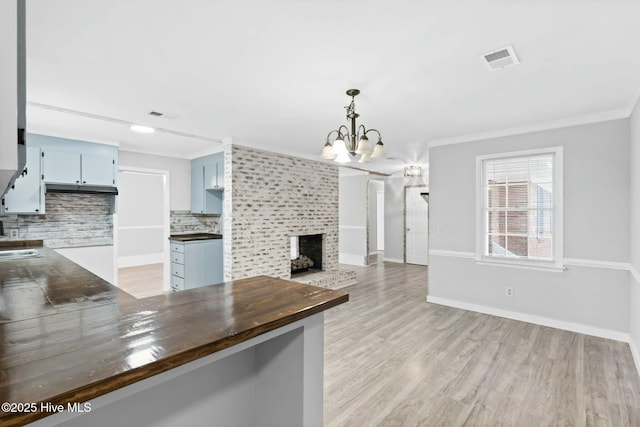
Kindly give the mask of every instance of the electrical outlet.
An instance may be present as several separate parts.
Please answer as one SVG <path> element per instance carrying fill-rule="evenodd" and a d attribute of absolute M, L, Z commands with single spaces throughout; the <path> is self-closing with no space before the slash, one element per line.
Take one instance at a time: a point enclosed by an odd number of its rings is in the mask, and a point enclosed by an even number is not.
<path fill-rule="evenodd" d="M 10 238 L 13 239 L 17 239 L 18 237 L 18 231 L 17 229 L 14 229 L 10 230 Z"/>
<path fill-rule="evenodd" d="M 515 296 L 514 295 L 514 288 L 512 287 L 506 287 L 505 290 L 505 295 L 509 297 Z"/>

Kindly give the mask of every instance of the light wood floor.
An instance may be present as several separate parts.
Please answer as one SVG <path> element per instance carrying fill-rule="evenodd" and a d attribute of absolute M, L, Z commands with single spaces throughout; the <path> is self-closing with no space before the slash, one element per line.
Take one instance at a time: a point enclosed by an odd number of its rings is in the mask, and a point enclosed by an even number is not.
<path fill-rule="evenodd" d="M 627 344 L 433 304 L 424 302 L 427 291 L 427 271 L 425 267 L 382 262 L 358 271 L 359 284 L 343 289 L 350 292 L 350 302 L 325 312 L 325 426 L 332 426 L 602 426 L 640 426 L 640 382 Z"/>
<path fill-rule="evenodd" d="M 143 298 L 163 293 L 163 263 L 153 264 L 132 267 L 118 268 L 118 287 L 137 298 Z"/>
<path fill-rule="evenodd" d="M 325 426 L 339 426 L 533 426 L 640 426 L 640 382 L 627 344 L 427 303 L 427 267 L 379 262 L 369 267 L 356 268 L 359 284 L 344 289 L 350 293 L 350 302 L 327 311 L 325 315 Z M 122 289 L 139 298 L 162 292 L 162 264 L 119 269 L 119 283 Z"/>

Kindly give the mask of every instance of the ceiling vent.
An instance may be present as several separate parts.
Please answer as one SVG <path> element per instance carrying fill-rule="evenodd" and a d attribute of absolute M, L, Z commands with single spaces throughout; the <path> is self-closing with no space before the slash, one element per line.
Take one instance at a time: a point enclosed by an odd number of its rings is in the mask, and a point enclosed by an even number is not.
<path fill-rule="evenodd" d="M 498 70 L 514 65 L 519 64 L 519 59 L 518 59 L 512 46 L 507 46 L 490 52 L 483 55 L 485 62 L 490 70 Z"/>
<path fill-rule="evenodd" d="M 148 114 L 152 116 L 159 117 L 164 115 L 164 113 L 156 111 L 150 111 Z"/>

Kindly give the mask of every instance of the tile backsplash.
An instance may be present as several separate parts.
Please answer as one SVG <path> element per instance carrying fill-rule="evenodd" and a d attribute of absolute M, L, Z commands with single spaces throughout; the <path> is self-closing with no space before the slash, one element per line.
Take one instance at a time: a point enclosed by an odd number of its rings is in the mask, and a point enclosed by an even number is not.
<path fill-rule="evenodd" d="M 175 234 L 195 232 L 205 232 L 222 234 L 221 233 L 222 228 L 220 215 L 200 214 L 194 214 L 187 210 L 172 210 L 170 213 L 170 230 L 171 234 Z"/>
<path fill-rule="evenodd" d="M 0 221 L 4 222 L 5 236 L 11 236 L 12 230 L 17 230 L 18 240 L 40 239 L 44 241 L 44 244 L 52 248 L 63 248 L 89 246 L 113 245 L 113 221 L 112 206 L 113 196 L 97 194 L 79 194 L 51 193 L 46 196 L 45 215 L 23 215 L 19 214 L 5 215 L 0 215 Z"/>

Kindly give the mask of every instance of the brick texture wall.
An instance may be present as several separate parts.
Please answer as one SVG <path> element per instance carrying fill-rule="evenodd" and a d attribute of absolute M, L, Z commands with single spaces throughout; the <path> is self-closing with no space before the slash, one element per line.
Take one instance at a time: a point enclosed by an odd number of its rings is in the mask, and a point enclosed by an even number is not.
<path fill-rule="evenodd" d="M 338 272 L 338 168 L 321 162 L 292 157 L 233 145 L 225 146 L 225 191 L 224 212 L 225 280 L 264 275 L 290 279 L 290 237 L 294 235 L 325 234 L 323 245 L 324 253 L 323 270 Z"/>

